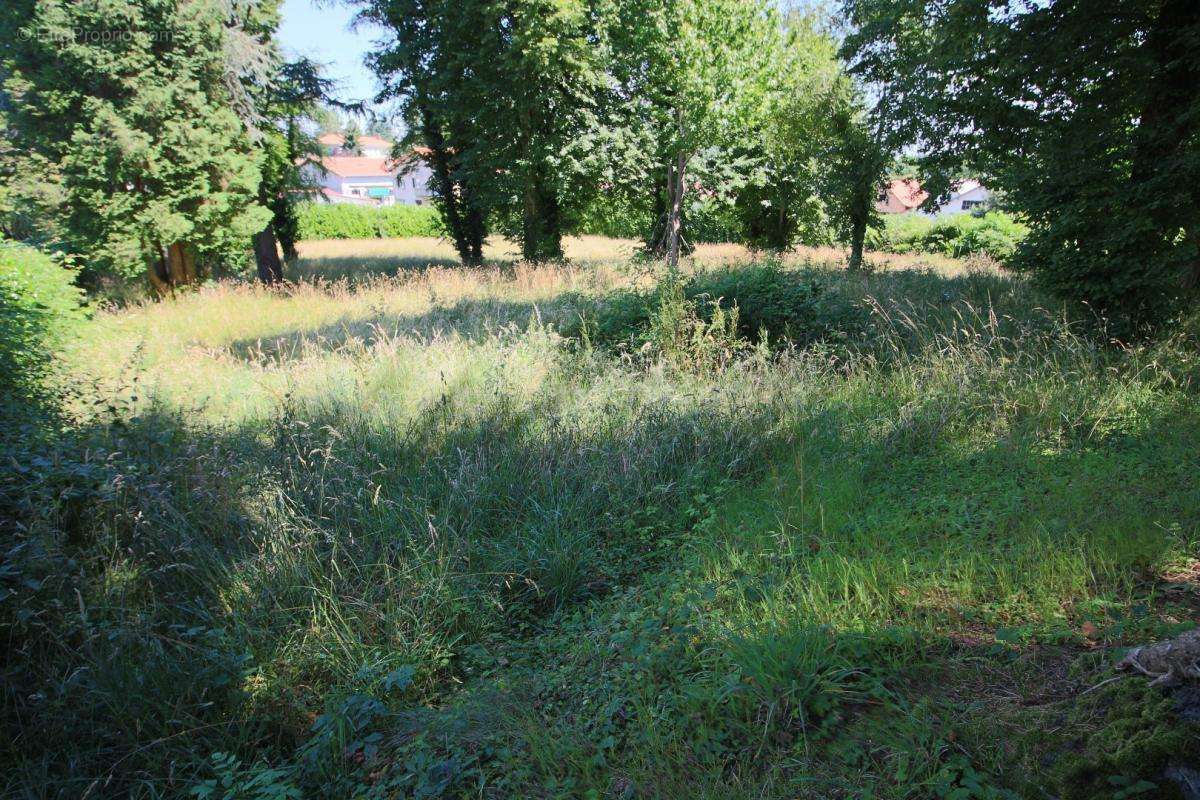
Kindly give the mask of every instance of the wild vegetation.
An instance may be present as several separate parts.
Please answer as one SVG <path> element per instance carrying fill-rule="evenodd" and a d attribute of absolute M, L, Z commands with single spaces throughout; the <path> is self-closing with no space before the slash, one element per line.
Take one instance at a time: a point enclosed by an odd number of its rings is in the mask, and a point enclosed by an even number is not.
<path fill-rule="evenodd" d="M 867 242 L 874 250 L 895 253 L 930 253 L 962 258 L 973 255 L 983 255 L 1000 262 L 1010 262 L 1028 234 L 1028 227 L 1004 212 L 990 211 L 982 214 L 952 214 L 937 219 L 911 213 L 890 215 L 885 218 L 883 226 L 868 233 Z"/>
<path fill-rule="evenodd" d="M 785 12 L 763 0 L 352 0 L 386 35 L 367 60 L 433 177 L 434 210 L 304 206 L 317 129 L 360 104 L 337 99 L 315 65 L 280 57 L 278 0 L 11 0 L 0 12 L 0 437 L 0 795 L 21 798 L 923 798 L 1191 798 L 1200 782 L 1200 701 L 1194 670 L 1122 672 L 1128 647 L 1194 633 L 1200 610 L 1200 320 L 1197 315 L 1200 9 L 1187 0 L 991 4 L 968 0 L 845 0 L 841 14 Z M 874 207 L 884 174 L 916 171 L 935 196 L 966 173 L 998 190 L 1000 209 L 950 220 L 880 219 Z M 352 152 L 363 129 L 341 125 Z"/>
<path fill-rule="evenodd" d="M 1018 280 L 984 266 L 849 273 L 817 260 L 692 263 L 675 279 L 626 261 L 599 259 L 580 266 L 433 267 L 325 283 L 311 279 L 280 293 L 233 282 L 119 311 L 97 311 L 61 353 L 72 374 L 62 407 L 72 425 L 50 442 L 14 432 L 2 494 L 17 524 L 4 554 L 5 793 L 46 796 L 359 797 L 1024 797 L 1175 796 L 1169 768 L 1188 763 L 1199 739 L 1168 696 L 1135 677 L 1105 684 L 1120 646 L 1172 635 L 1196 618 L 1200 498 L 1194 478 L 1200 434 L 1196 327 L 1156 345 L 1116 350 L 1095 342 Z M 305 274 L 319 278 L 325 263 L 306 259 Z"/>

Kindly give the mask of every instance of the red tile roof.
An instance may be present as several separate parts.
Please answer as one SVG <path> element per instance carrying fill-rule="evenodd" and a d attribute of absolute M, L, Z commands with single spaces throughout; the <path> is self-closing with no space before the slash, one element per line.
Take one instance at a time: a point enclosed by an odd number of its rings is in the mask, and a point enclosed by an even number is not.
<path fill-rule="evenodd" d="M 363 134 L 358 136 L 358 143 L 359 147 L 368 147 L 389 148 L 392 146 L 392 142 L 384 138 L 367 134 Z M 340 146 L 344 143 L 344 135 L 337 133 L 326 133 L 318 136 L 318 142 L 323 145 Z"/>
<path fill-rule="evenodd" d="M 391 158 L 385 158 L 362 156 L 326 156 L 321 159 L 321 163 L 328 172 L 341 177 L 359 177 L 390 176 L 395 173 L 397 166 Z"/>

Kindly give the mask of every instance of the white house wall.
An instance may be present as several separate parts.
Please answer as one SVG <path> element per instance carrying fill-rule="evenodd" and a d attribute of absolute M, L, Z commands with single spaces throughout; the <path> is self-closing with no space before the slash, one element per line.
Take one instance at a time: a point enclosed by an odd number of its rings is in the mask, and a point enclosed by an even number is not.
<path fill-rule="evenodd" d="M 415 205 L 428 203 L 430 198 L 429 187 L 431 172 L 423 163 L 402 174 L 383 174 L 371 176 L 340 176 L 330 172 L 323 173 L 312 165 L 304 168 L 308 177 L 333 194 L 347 197 L 346 202 L 354 202 L 358 199 L 352 194 L 352 190 L 358 189 L 364 202 L 373 202 L 367 199 L 367 190 L 371 188 L 386 188 L 392 191 L 391 198 L 384 199 L 382 205 L 390 205 L 394 203 Z M 331 197 L 332 202 L 339 202 L 341 198 Z"/>
<path fill-rule="evenodd" d="M 404 204 L 427 204 L 429 200 L 429 185 L 431 177 L 431 170 L 422 162 L 408 171 L 398 175 L 398 184 L 396 188 L 396 202 Z"/>
<path fill-rule="evenodd" d="M 973 211 L 981 206 L 972 204 L 979 203 L 986 205 L 990 199 L 990 192 L 984 187 L 980 186 L 959 195 L 955 195 L 933 212 L 932 216 L 939 217 Z M 967 207 L 963 208 L 966 202 Z"/>

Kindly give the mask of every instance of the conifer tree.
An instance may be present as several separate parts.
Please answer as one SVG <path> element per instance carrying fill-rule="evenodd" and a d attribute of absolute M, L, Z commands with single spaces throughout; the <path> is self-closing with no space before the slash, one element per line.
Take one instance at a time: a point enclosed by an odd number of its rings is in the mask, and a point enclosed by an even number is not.
<path fill-rule="evenodd" d="M 257 203 L 261 160 L 234 108 L 225 60 L 230 10 L 215 0 L 147 0 L 76 3 L 65 0 L 17 0 L 4 4 L 0 19 L 5 30 L 17 32 L 0 43 L 4 85 L 15 145 L 42 156 L 61 170 L 63 201 L 61 214 L 66 247 L 82 255 L 90 271 L 132 275 L 145 272 L 160 292 L 197 280 L 205 264 L 234 262 L 241 259 L 249 239 L 266 225 L 271 213 Z"/>

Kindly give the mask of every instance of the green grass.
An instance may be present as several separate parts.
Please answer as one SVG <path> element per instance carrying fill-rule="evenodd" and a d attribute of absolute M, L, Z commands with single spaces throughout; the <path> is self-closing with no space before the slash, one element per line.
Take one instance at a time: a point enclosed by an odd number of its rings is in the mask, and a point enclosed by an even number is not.
<path fill-rule="evenodd" d="M 828 302 L 805 310 L 822 332 L 806 348 L 746 343 L 696 299 L 659 291 L 642 268 L 613 262 L 549 268 L 433 269 L 271 291 L 234 283 L 97 316 L 63 358 L 76 376 L 72 427 L 53 453 L 24 453 L 3 487 L 26 500 L 5 559 L 5 790 L 17 797 L 180 797 L 197 788 L 213 797 L 813 797 L 949 798 L 1174 796 L 1164 766 L 1195 762 L 1197 731 L 1175 717 L 1171 698 L 1133 677 L 1097 688 L 1122 646 L 1168 635 L 1197 619 L 1200 420 L 1196 328 L 1154 345 L 1118 351 L 1082 334 L 1017 280 L 993 271 L 890 270 L 859 275 L 796 262 L 784 270 Z M 582 324 L 634 289 L 663 301 L 612 344 L 589 339 Z M 694 285 L 740 287 L 737 269 L 697 278 Z"/>

